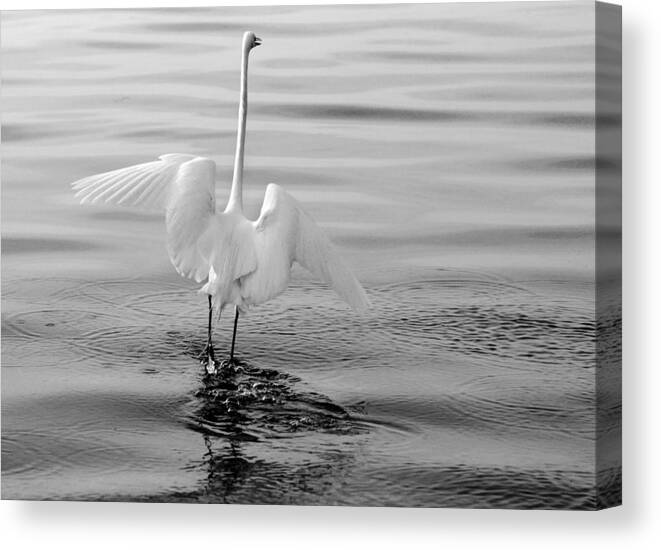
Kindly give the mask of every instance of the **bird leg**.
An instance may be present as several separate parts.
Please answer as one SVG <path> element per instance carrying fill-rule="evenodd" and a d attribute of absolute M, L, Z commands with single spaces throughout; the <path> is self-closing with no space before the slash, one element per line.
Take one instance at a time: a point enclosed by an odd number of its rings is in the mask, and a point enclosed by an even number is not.
<path fill-rule="evenodd" d="M 235 315 L 232 340 L 230 352 L 230 357 L 229 361 L 230 365 L 233 364 L 234 358 L 234 353 L 236 336 L 238 320 L 239 316 L 239 310 L 238 306 L 235 306 Z"/>
<path fill-rule="evenodd" d="M 216 370 L 216 363 L 212 340 L 212 316 L 213 312 L 212 303 L 212 297 L 210 294 L 208 297 L 209 308 L 208 319 L 208 337 L 206 346 L 200 357 L 201 362 L 205 365 L 207 373 L 211 374 L 215 374 Z"/>
<path fill-rule="evenodd" d="M 234 322 L 232 339 L 229 359 L 225 360 L 221 362 L 220 367 L 223 372 L 227 374 L 232 375 L 236 373 L 235 367 L 237 366 L 234 361 L 234 352 L 236 339 L 236 335 L 239 315 L 239 310 L 238 306 L 235 306 L 235 315 Z"/>

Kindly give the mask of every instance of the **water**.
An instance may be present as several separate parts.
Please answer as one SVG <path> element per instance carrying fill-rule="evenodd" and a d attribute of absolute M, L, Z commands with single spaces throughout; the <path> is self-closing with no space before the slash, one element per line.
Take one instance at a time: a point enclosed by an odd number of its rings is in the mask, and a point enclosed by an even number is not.
<path fill-rule="evenodd" d="M 588 508 L 595 505 L 594 134 L 594 14 L 592 4 L 479 4 L 12 12 L 2 13 L 2 486 L 3 498 L 425 506 Z M 246 183 L 248 212 L 257 214 L 266 182 L 279 182 L 299 199 L 332 237 L 365 286 L 375 307 L 365 316 L 355 316 L 324 287 L 298 269 L 289 291 L 240 320 L 237 371 L 224 381 L 205 378 L 197 359 L 205 340 L 206 304 L 194 285 L 177 277 L 166 257 L 161 217 L 122 209 L 78 206 L 67 184 L 81 177 L 176 152 L 204 154 L 219 163 L 218 203 L 227 199 L 234 145 L 240 36 L 251 28 L 265 41 L 251 56 Z M 217 347 L 226 353 L 232 329 L 229 314 L 216 330 Z"/>

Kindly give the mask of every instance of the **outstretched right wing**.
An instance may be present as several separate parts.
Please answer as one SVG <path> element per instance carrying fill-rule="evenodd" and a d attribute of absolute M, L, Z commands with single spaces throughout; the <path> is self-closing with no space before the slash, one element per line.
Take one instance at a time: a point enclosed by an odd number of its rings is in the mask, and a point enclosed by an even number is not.
<path fill-rule="evenodd" d="M 260 216 L 254 224 L 256 235 L 257 270 L 247 278 L 246 283 L 252 285 L 251 291 L 263 299 L 267 299 L 283 291 L 288 283 L 291 264 L 296 261 L 327 284 L 348 304 L 356 311 L 364 311 L 370 304 L 364 290 L 328 238 L 294 198 L 281 187 L 272 183 L 267 186 Z"/>
<path fill-rule="evenodd" d="M 210 221 L 215 213 L 215 163 L 207 158 L 184 154 L 169 154 L 161 156 L 158 160 L 84 178 L 71 184 L 82 204 L 106 203 L 116 205 L 131 206 L 149 210 L 165 210 L 166 220 L 168 253 L 173 264 L 180 274 L 200 282 L 208 276 L 210 264 L 210 239 L 201 239 L 210 227 Z"/>

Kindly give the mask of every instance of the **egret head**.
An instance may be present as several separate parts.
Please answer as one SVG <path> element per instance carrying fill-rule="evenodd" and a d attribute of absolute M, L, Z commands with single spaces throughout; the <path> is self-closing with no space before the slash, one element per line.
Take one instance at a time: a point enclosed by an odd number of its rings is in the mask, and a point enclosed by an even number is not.
<path fill-rule="evenodd" d="M 244 33 L 243 42 L 244 49 L 248 51 L 260 45 L 262 40 L 256 36 L 252 31 L 247 31 L 249 32 Z"/>

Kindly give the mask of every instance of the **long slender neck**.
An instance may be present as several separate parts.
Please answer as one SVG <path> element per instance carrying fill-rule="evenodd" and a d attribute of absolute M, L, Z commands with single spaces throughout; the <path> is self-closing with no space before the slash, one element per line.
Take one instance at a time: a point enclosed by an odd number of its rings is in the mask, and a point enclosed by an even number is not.
<path fill-rule="evenodd" d="M 244 45 L 242 56 L 240 97 L 238 117 L 237 143 L 236 147 L 232 185 L 229 199 L 227 209 L 235 209 L 242 211 L 243 206 L 242 199 L 243 171 L 247 108 L 247 77 L 248 61 L 250 48 Z"/>

